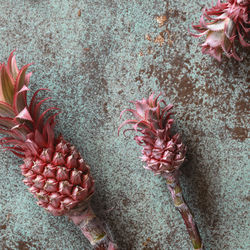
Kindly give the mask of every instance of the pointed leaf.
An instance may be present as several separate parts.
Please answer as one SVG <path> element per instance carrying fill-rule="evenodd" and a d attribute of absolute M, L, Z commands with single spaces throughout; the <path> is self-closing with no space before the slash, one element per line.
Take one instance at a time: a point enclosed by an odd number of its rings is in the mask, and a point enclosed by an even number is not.
<path fill-rule="evenodd" d="M 16 51 L 14 49 L 10 55 L 8 60 L 7 65 L 9 71 L 13 77 L 13 78 L 15 81 L 19 72 L 16 62 L 15 55 L 12 54 Z"/>
<path fill-rule="evenodd" d="M 31 75 L 32 77 L 32 72 L 28 73 L 25 77 L 25 83 L 23 83 L 27 86 L 28 86 L 30 79 Z"/>
<path fill-rule="evenodd" d="M 41 148 L 45 147 L 46 143 L 45 145 L 45 141 L 41 133 L 37 130 L 35 130 L 35 138 L 34 139 L 37 145 Z"/>
<path fill-rule="evenodd" d="M 45 98 L 39 102 L 39 103 L 34 106 L 34 111 L 33 109 L 32 116 L 33 116 L 35 121 L 39 118 L 40 110 L 41 105 L 46 101 L 51 99 L 51 97 L 46 97 L 48 98 Z"/>
<path fill-rule="evenodd" d="M 29 150 L 33 155 L 37 155 L 38 149 L 38 145 L 37 147 L 36 143 L 29 139 L 25 141 L 25 143 Z"/>
<path fill-rule="evenodd" d="M 26 76 L 26 72 L 28 68 L 31 64 L 28 64 L 21 68 L 21 69 L 17 77 L 15 85 L 15 93 L 16 93 L 22 89 L 25 84 L 27 80 Z M 24 93 L 21 94 L 16 96 L 17 100 L 15 102 L 15 106 L 14 106 L 15 108 L 17 103 L 17 105 L 19 104 L 22 106 L 18 108 L 20 109 L 19 110 L 23 109 L 25 104 L 26 104 L 26 94 Z"/>
<path fill-rule="evenodd" d="M 46 132 L 47 132 L 48 141 L 48 145 L 50 148 L 54 146 L 54 131 L 51 126 L 47 126 Z"/>
<path fill-rule="evenodd" d="M 52 108 L 49 108 L 42 113 L 39 117 L 39 118 L 36 122 L 36 128 L 42 127 L 43 123 L 42 125 L 45 116 L 49 111 L 54 110 L 59 110 L 59 108 L 54 107 L 50 107 Z"/>
<path fill-rule="evenodd" d="M 1 102 L 5 102 L 5 100 L 2 89 L 1 85 L 2 87 L 1 77 L 0 75 L 0 99 Z M 0 73 L 1 75 L 1 64 L 0 66 Z"/>
<path fill-rule="evenodd" d="M 127 124 L 135 124 L 139 121 L 135 120 L 127 120 L 123 122 L 118 128 L 118 135 L 119 137 L 119 133 L 121 129 L 121 128 Z"/>
<path fill-rule="evenodd" d="M 47 135 L 48 127 L 51 127 L 53 129 L 55 125 L 55 117 L 61 112 L 57 112 L 59 113 L 56 113 L 52 115 L 48 118 L 44 124 L 43 131 L 43 136 L 44 138 L 48 138 L 48 133 Z"/>
<path fill-rule="evenodd" d="M 23 119 L 31 121 L 33 121 L 33 120 L 26 106 L 16 117 L 17 118 Z"/>
<path fill-rule="evenodd" d="M 2 91 L 4 98 L 6 102 L 12 105 L 13 101 L 14 93 L 14 80 L 7 70 L 5 66 L 4 65 L 1 67 L 1 71 L 0 73 L 1 77 L 1 81 Z"/>
<path fill-rule="evenodd" d="M 140 119 L 144 119 L 144 117 L 140 116 L 137 112 L 136 110 L 130 109 L 127 109 L 123 110 L 120 114 L 120 120 L 121 118 L 125 112 L 131 112 L 133 114 L 135 118 Z"/>
<path fill-rule="evenodd" d="M 16 87 L 16 92 L 20 90 L 23 86 L 25 84 L 25 80 L 26 72 L 29 66 L 33 64 L 31 63 L 29 64 L 28 64 L 21 68 L 21 69 L 18 75 L 16 80 L 16 84 L 15 89 Z"/>
<path fill-rule="evenodd" d="M 44 88 L 40 88 L 42 89 L 39 89 L 36 91 L 32 97 L 31 102 L 30 100 L 29 111 L 30 109 L 32 115 L 33 112 L 33 108 L 35 107 L 33 107 L 36 102 L 36 97 L 38 93 L 42 90 L 46 90 L 49 91 L 51 90 Z"/>
<path fill-rule="evenodd" d="M 10 149 L 22 152 L 23 152 L 25 151 L 21 148 L 17 146 L 7 146 L 0 149 L 10 150 Z"/>
<path fill-rule="evenodd" d="M 27 86 L 25 85 L 23 85 L 23 86 L 19 91 L 15 93 L 13 104 L 13 108 L 14 107 L 16 112 L 18 113 L 22 110 L 23 110 L 26 105 L 26 92 L 29 90 Z"/>
<path fill-rule="evenodd" d="M 0 115 L 5 117 L 14 118 L 15 114 L 11 106 L 8 104 L 4 102 L 0 101 Z"/>
<path fill-rule="evenodd" d="M 24 142 L 18 139 L 14 139 L 11 137 L 5 137 L 0 139 L 2 140 L 0 141 L 2 145 L 13 145 L 17 146 L 16 145 L 21 147 L 22 149 L 25 145 Z"/>
<path fill-rule="evenodd" d="M 21 158 L 25 158 L 25 155 L 20 153 L 15 152 L 14 150 L 8 149 L 9 150 L 18 157 Z M 15 150 L 17 150 L 16 148 Z M 21 151 L 20 149 L 19 151 Z"/>
<path fill-rule="evenodd" d="M 0 134 L 4 135 L 13 136 L 14 138 L 12 131 L 11 131 L 7 129 L 1 129 L 0 127 Z"/>
<path fill-rule="evenodd" d="M 17 123 L 14 121 L 14 119 L 6 117 L 0 117 L 0 126 L 11 129 L 14 125 L 15 127 Z"/>

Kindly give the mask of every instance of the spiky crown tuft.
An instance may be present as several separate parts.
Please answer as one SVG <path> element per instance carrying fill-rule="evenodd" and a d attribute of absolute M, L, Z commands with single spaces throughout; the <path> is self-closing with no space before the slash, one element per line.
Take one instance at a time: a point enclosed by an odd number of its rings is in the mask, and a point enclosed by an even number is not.
<path fill-rule="evenodd" d="M 54 148 L 54 134 L 53 130 L 55 123 L 55 118 L 58 113 L 47 116 L 48 112 L 51 110 L 59 110 L 54 107 L 49 108 L 40 115 L 40 108 L 43 103 L 50 98 L 48 97 L 38 101 L 37 95 L 42 90 L 47 90 L 45 89 L 40 89 L 35 92 L 28 106 L 27 101 L 27 95 L 29 80 L 32 73 L 25 74 L 31 63 L 24 66 L 19 70 L 16 63 L 15 57 L 12 51 L 6 66 L 4 63 L 0 64 L 0 133 L 6 136 L 0 139 L 0 145 L 2 145 L 4 149 L 9 150 L 21 158 L 31 155 L 35 155 L 39 154 L 38 150 L 45 147 L 48 148 Z"/>
<path fill-rule="evenodd" d="M 182 143 L 178 134 L 171 136 L 170 130 L 174 120 L 170 118 L 171 114 L 172 105 L 166 105 L 165 101 L 163 100 L 158 101 L 159 95 L 155 98 L 153 93 L 148 99 L 143 99 L 139 101 L 132 102 L 136 105 L 136 109 L 126 109 L 121 113 L 121 117 L 124 112 L 131 112 L 135 118 L 123 122 L 118 129 L 118 134 L 122 127 L 128 124 L 133 125 L 132 131 L 133 130 L 142 134 L 143 135 L 136 135 L 134 138 L 137 143 L 143 147 L 142 155 L 142 160 L 147 163 L 146 169 L 150 169 L 156 174 L 168 174 L 178 169 L 185 160 L 186 147 Z M 124 132 L 132 129 L 127 129 Z M 163 104 L 163 109 L 161 106 Z"/>

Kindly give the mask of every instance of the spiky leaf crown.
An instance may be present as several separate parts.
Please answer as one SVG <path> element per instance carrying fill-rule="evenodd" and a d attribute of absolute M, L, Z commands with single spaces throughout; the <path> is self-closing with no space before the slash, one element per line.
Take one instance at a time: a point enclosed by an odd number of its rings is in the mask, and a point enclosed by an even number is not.
<path fill-rule="evenodd" d="M 219 0 L 218 0 L 217 4 L 209 9 L 205 8 L 201 17 L 199 25 L 193 25 L 194 29 L 200 33 L 198 34 L 192 34 L 193 36 L 200 37 L 206 34 L 206 41 L 202 45 L 202 53 L 211 55 L 219 61 L 221 61 L 221 56 L 223 51 L 228 57 L 234 57 L 237 61 L 242 59 L 236 54 L 234 40 L 238 39 L 243 47 L 249 47 L 250 45 L 247 41 L 249 39 L 250 31 L 249 26 L 250 22 L 249 18 L 250 6 L 250 0 L 229 0 L 225 3 L 223 3 Z"/>
<path fill-rule="evenodd" d="M 133 130 L 142 134 L 133 137 L 138 144 L 143 146 L 142 159 L 148 165 L 144 168 L 152 170 L 156 174 L 167 174 L 171 173 L 179 168 L 185 159 L 186 148 L 181 141 L 178 133 L 172 136 L 170 130 L 174 120 L 170 118 L 171 114 L 172 105 L 166 105 L 165 101 L 163 100 L 158 101 L 160 95 L 155 98 L 153 93 L 149 98 L 133 102 L 137 108 L 133 109 L 126 109 L 122 111 L 121 116 L 122 116 L 124 112 L 131 112 L 135 118 L 123 122 L 118 129 L 118 133 L 123 126 L 129 124 L 133 125 L 132 131 Z M 165 107 L 160 107 L 162 103 Z M 126 129 L 125 132 L 132 129 Z"/>
<path fill-rule="evenodd" d="M 12 52 L 8 60 L 7 65 L 3 64 L 0 64 L 0 133 L 6 136 L 0 139 L 0 144 L 6 149 L 11 151 L 19 157 L 26 157 L 30 155 L 35 155 L 39 154 L 38 150 L 45 147 L 48 148 L 54 146 L 54 132 L 53 130 L 55 122 L 55 116 L 58 114 L 53 114 L 47 115 L 50 110 L 59 110 L 54 107 L 49 108 L 40 114 L 41 105 L 50 98 L 48 97 L 38 101 L 37 95 L 40 91 L 46 89 L 40 89 L 35 92 L 28 106 L 27 101 L 27 94 L 29 81 L 31 73 L 26 74 L 27 69 L 31 64 L 26 65 L 19 70 L 16 63 L 15 57 Z"/>

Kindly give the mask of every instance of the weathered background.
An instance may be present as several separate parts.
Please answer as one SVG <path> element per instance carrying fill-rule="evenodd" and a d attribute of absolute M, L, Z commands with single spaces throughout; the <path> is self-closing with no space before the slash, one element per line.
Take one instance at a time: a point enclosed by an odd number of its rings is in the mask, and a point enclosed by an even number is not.
<path fill-rule="evenodd" d="M 184 250 L 192 248 L 180 215 L 174 209 L 164 180 L 143 169 L 139 158 L 141 150 L 131 138 L 117 137 L 120 111 L 129 106 L 128 101 L 147 97 L 153 90 L 157 93 L 162 92 L 166 101 L 172 102 L 175 106 L 176 125 L 188 147 L 188 161 L 182 168 L 183 175 L 181 179 L 186 199 L 195 215 L 206 249 L 249 249 L 249 197 L 247 186 L 249 168 L 247 147 L 249 146 L 248 131 L 249 71 L 250 57 L 242 49 L 241 54 L 246 59 L 240 63 L 224 58 L 222 63 L 201 54 L 198 46 L 199 40 L 189 36 L 188 29 L 193 22 L 198 22 L 202 7 L 206 4 L 210 7 L 210 0 L 201 1 L 125 0 L 84 0 L 80 1 L 66 0 L 0 0 L 0 62 L 6 61 L 11 51 L 15 48 L 19 67 L 32 61 L 36 63 L 31 68 L 33 74 L 30 85 L 33 91 L 41 87 L 50 87 L 54 101 L 62 110 L 57 126 L 57 132 L 63 133 L 67 140 L 75 144 L 91 167 L 93 175 L 96 180 L 96 192 L 93 198 L 93 205 L 97 214 L 105 219 L 121 249 L 179 249 Z M 19 168 L 21 161 L 7 152 L 1 152 L 0 183 L 0 249 L 90 249 L 89 245 L 75 226 L 63 217 L 53 217 L 36 205 L 35 200 L 23 184 Z M 168 18 L 160 28 L 156 18 L 164 15 Z"/>

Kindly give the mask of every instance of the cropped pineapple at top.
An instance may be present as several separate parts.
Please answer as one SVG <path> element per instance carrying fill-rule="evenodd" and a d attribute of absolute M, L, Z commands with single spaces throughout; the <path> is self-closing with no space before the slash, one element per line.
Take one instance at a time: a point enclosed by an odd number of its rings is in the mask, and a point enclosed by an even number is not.
<path fill-rule="evenodd" d="M 23 182 L 29 187 L 29 191 L 38 199 L 38 205 L 44 208 L 53 215 L 65 215 L 72 219 L 75 224 L 79 226 L 82 232 L 96 249 L 116 249 L 111 236 L 106 231 L 101 222 L 95 215 L 90 206 L 89 200 L 94 192 L 94 181 L 90 173 L 90 169 L 74 146 L 64 140 L 61 135 L 56 139 L 54 133 L 55 119 L 59 112 L 50 115 L 50 111 L 59 110 L 55 107 L 50 107 L 41 113 L 40 109 L 43 103 L 51 98 L 48 97 L 41 100 L 38 97 L 39 92 L 47 89 L 39 89 L 33 95 L 29 104 L 27 102 L 27 96 L 28 86 L 31 74 L 26 72 L 30 64 L 26 65 L 19 70 L 16 63 L 15 57 L 12 52 L 8 60 L 7 64 L 0 64 L 0 133 L 5 136 L 0 139 L 0 143 L 3 148 L 10 151 L 20 158 L 23 158 L 24 163 L 20 166 L 22 173 L 25 178 Z"/>
<path fill-rule="evenodd" d="M 199 34 L 191 34 L 196 37 L 206 36 L 206 41 L 202 45 L 202 53 L 210 55 L 219 61 L 221 61 L 221 57 L 223 52 L 228 58 L 232 57 L 238 61 L 242 60 L 237 54 L 235 50 L 235 41 L 239 39 L 239 44 L 243 47 L 250 47 L 250 43 L 246 42 L 250 40 L 250 0 L 228 0 L 224 3 L 218 0 L 216 5 L 208 9 L 206 8 L 204 9 L 198 25 L 193 25 L 193 27 Z"/>
<path fill-rule="evenodd" d="M 203 247 L 199 232 L 195 222 L 194 218 L 183 197 L 181 187 L 179 181 L 179 168 L 185 160 L 186 148 L 182 142 L 179 134 L 171 135 L 171 128 L 174 120 L 169 117 L 173 114 L 169 111 L 173 108 L 173 105 L 166 105 L 166 103 L 163 99 L 159 101 L 160 94 L 155 98 L 153 93 L 148 98 L 131 102 L 135 105 L 135 109 L 126 109 L 121 112 L 121 117 L 126 112 L 130 112 L 133 116 L 133 118 L 124 121 L 118 128 L 118 134 L 123 126 L 128 125 L 132 125 L 132 128 L 124 130 L 124 134 L 128 130 L 134 130 L 137 134 L 134 138 L 137 144 L 141 145 L 143 147 L 141 160 L 142 159 L 146 164 L 145 168 L 152 171 L 155 175 L 161 175 L 166 179 L 168 188 L 170 192 L 175 206 L 181 214 L 188 231 L 194 249 L 202 249 Z"/>

